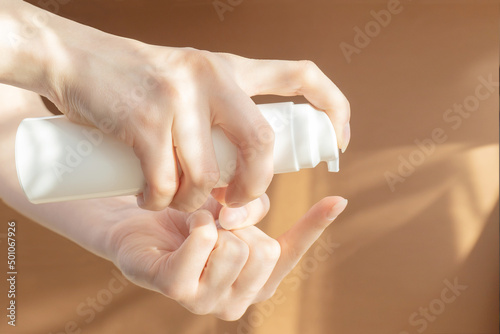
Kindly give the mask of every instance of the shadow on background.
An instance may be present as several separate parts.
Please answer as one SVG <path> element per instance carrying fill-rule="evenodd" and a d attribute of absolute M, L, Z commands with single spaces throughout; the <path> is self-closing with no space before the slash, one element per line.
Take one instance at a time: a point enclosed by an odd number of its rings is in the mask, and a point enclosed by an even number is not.
<path fill-rule="evenodd" d="M 339 244 L 333 255 L 302 278 L 299 285 L 286 280 L 279 289 L 285 301 L 265 310 L 262 305 L 253 306 L 240 321 L 228 323 L 206 316 L 195 316 L 161 295 L 128 284 L 98 311 L 89 304 L 116 276 L 113 265 L 84 251 L 79 247 L 30 221 L 2 204 L 0 221 L 16 220 L 19 225 L 19 326 L 13 333 L 61 333 L 71 321 L 85 333 L 276 333 L 400 334 L 401 330 L 413 334 L 422 326 L 410 323 L 409 316 L 439 299 L 446 279 L 468 285 L 467 289 L 431 321 L 427 321 L 426 333 L 498 333 L 498 88 L 455 130 L 442 118 L 445 111 L 474 93 L 479 77 L 491 75 L 498 83 L 498 4 L 492 1 L 466 2 L 402 2 L 404 9 L 348 63 L 339 46 L 341 42 L 353 43 L 354 27 L 363 27 L 374 18 L 369 11 L 387 8 L 387 1 L 243 1 L 225 14 L 222 22 L 209 1 L 92 1 L 70 2 L 57 8 L 59 14 L 110 32 L 160 45 L 187 46 L 260 58 L 313 59 L 350 99 L 352 110 L 352 143 L 341 159 L 341 173 L 329 174 L 324 166 L 291 174 L 275 176 L 269 191 L 272 211 L 259 226 L 275 237 L 289 227 L 317 201 L 327 195 L 342 195 L 350 200 L 347 210 L 321 237 Z M 398 173 L 399 157 L 407 158 L 418 148 L 413 141 L 428 138 L 437 126 L 449 137 L 391 192 L 384 174 L 388 171 Z M 258 103 L 303 99 L 266 97 L 255 97 Z"/>

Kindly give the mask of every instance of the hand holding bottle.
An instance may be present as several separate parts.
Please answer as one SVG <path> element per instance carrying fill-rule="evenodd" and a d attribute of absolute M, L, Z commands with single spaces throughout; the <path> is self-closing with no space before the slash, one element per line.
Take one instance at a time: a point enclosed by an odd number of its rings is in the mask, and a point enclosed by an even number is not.
<path fill-rule="evenodd" d="M 238 207 L 262 195 L 270 183 L 273 173 L 273 131 L 251 99 L 255 95 L 272 94 L 289 96 L 302 94 L 317 108 L 326 112 L 335 128 L 339 145 L 344 150 L 349 142 L 349 104 L 338 88 L 311 61 L 254 60 L 230 54 L 214 53 L 188 48 L 177 48 L 156 46 L 108 34 L 45 12 L 42 20 L 24 21 L 26 17 L 35 17 L 44 11 L 23 2 L 10 0 L 6 2 L 5 9 L 19 16 L 18 26 L 33 25 L 35 37 L 13 50 L 0 41 L 0 50 L 8 59 L 0 68 L 0 82 L 30 89 L 48 97 L 72 121 L 93 125 L 123 141 L 132 148 L 139 159 L 146 183 L 143 193 L 138 196 L 138 203 L 143 209 L 160 210 L 168 206 L 185 211 L 193 211 L 202 205 L 220 178 L 210 132 L 212 125 L 219 125 L 238 150 L 236 172 L 225 193 L 225 201 L 229 206 Z M 0 27 L 8 33 L 18 28 L 15 23 L 12 28 Z M 182 170 L 182 176 L 178 170 L 178 164 Z"/>

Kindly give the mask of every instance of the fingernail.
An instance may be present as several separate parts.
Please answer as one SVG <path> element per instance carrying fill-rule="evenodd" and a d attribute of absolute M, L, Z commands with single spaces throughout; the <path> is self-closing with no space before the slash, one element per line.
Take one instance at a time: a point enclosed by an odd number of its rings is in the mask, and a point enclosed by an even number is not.
<path fill-rule="evenodd" d="M 136 198 L 137 202 L 137 204 L 141 209 L 144 205 L 144 196 L 143 194 L 139 194 L 139 196 L 138 194 Z"/>
<path fill-rule="evenodd" d="M 330 220 L 334 220 L 339 214 L 343 212 L 346 207 L 348 203 L 348 199 L 344 199 L 334 205 L 329 212 L 326 217 Z"/>
<path fill-rule="evenodd" d="M 219 229 L 223 229 L 223 228 L 220 224 L 219 219 L 216 219 L 215 222 L 216 227 L 219 231 Z"/>
<path fill-rule="evenodd" d="M 209 219 L 213 220 L 213 216 L 209 211 L 205 210 L 198 210 L 196 211 L 195 211 L 190 214 L 189 215 L 186 220 L 186 223 L 189 228 L 190 234 L 194 226 L 193 223 L 197 218 L 199 220 L 201 218 L 198 218 L 204 215 L 208 217 Z"/>
<path fill-rule="evenodd" d="M 145 195 L 146 196 L 148 189 L 148 185 L 146 182 L 143 187 L 143 188 L 142 192 L 138 194 L 136 200 L 137 198 L 137 204 L 140 208 L 144 208 L 144 205 L 146 201 Z"/>
<path fill-rule="evenodd" d="M 226 203 L 229 208 L 238 208 L 243 206 L 245 204 L 237 202 L 232 202 L 234 203 L 230 203 L 228 204 Z"/>
<path fill-rule="evenodd" d="M 225 188 L 213 188 L 211 192 L 212 197 L 216 199 L 221 205 L 226 206 L 228 206 L 227 205 L 225 201 Z"/>
<path fill-rule="evenodd" d="M 243 223 L 244 223 L 248 216 L 248 211 L 244 206 L 239 208 L 225 208 L 220 217 L 219 218 L 220 223 L 222 227 L 228 230 L 233 229 L 239 227 Z"/>
<path fill-rule="evenodd" d="M 350 131 L 350 125 L 348 122 L 344 127 L 342 133 L 342 143 L 341 152 L 344 153 L 349 143 L 351 134 Z"/>

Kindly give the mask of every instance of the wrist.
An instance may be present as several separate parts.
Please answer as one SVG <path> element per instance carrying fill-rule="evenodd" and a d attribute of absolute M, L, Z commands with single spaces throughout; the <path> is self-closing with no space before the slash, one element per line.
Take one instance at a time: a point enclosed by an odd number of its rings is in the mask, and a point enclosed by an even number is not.
<path fill-rule="evenodd" d="M 85 25 L 60 17 L 55 17 L 54 22 L 53 37 L 43 46 L 48 50 L 45 61 L 48 71 L 44 95 L 56 105 L 62 113 L 66 114 L 71 109 L 77 106 L 74 100 L 82 102 L 89 102 L 90 93 L 100 77 L 106 75 L 106 65 L 110 67 L 114 66 L 116 61 L 140 48 L 144 44 L 138 41 L 113 35 Z M 110 78 L 100 78 L 104 81 Z"/>
<path fill-rule="evenodd" d="M 21 1 L 10 0 L 3 4 L 5 15 L 0 18 L 0 49 L 3 59 L 0 65 L 0 82 L 39 93 L 44 95 L 48 90 L 49 83 L 50 83 L 52 67 L 49 61 L 48 43 L 50 26 L 55 15 Z"/>
<path fill-rule="evenodd" d="M 113 262 L 115 257 L 115 248 L 112 243 L 114 240 L 113 236 L 121 223 L 135 214 L 138 207 L 135 204 L 135 199 L 131 196 L 125 196 L 123 197 L 95 199 L 84 201 L 78 201 L 63 203 L 55 203 L 37 206 L 31 206 L 31 213 L 30 217 L 42 225 L 58 233 L 71 240 L 92 253 L 105 259 Z M 58 212 L 57 217 L 54 217 L 54 212 Z"/>

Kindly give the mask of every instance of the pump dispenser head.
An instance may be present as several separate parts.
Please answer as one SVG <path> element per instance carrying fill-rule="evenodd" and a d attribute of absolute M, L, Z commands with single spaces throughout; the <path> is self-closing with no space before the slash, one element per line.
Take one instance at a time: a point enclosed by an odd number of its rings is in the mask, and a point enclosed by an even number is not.
<path fill-rule="evenodd" d="M 333 126 L 328 116 L 323 112 L 315 109 L 309 104 L 294 104 L 290 102 L 280 103 L 259 105 L 259 108 L 274 130 L 275 134 L 274 163 L 275 169 L 275 173 L 279 173 L 297 171 L 304 168 L 311 168 L 315 167 L 322 161 L 326 161 L 330 172 L 339 172 L 339 153 L 336 136 Z"/>

